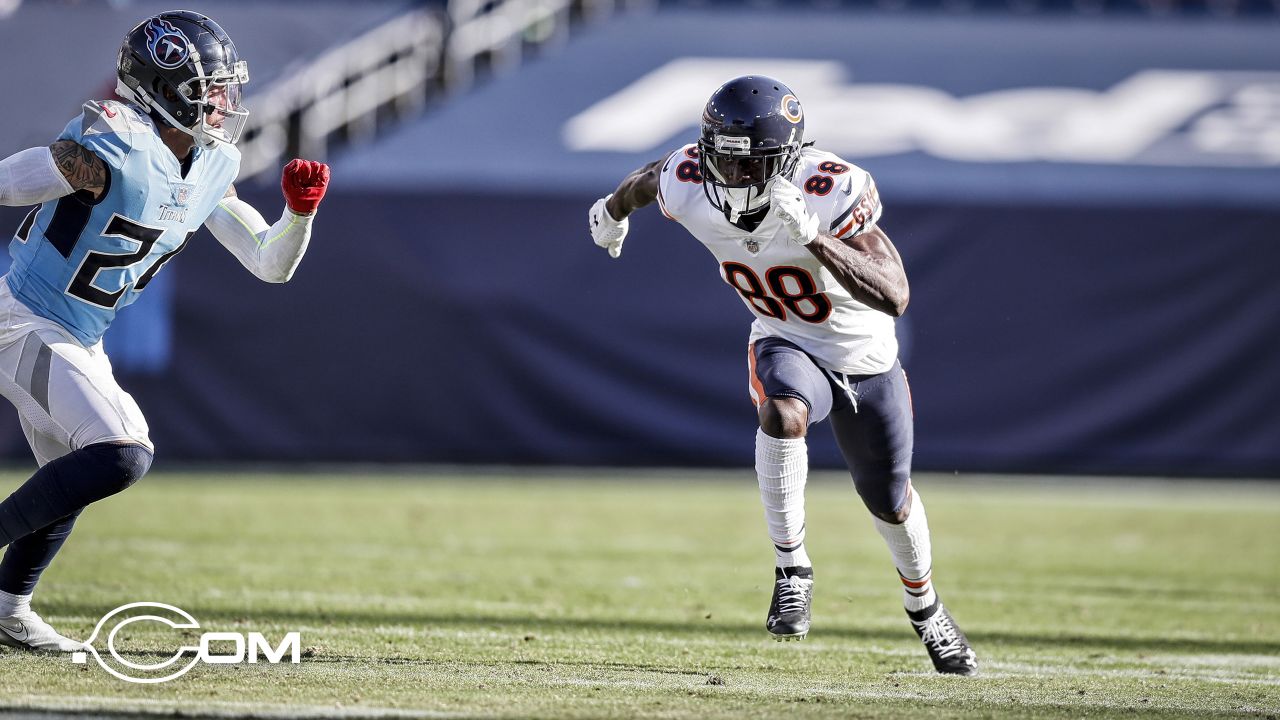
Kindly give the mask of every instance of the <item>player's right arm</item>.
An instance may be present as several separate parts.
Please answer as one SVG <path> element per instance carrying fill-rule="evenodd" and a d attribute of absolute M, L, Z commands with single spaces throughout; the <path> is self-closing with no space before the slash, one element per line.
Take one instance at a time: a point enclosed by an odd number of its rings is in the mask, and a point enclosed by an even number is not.
<path fill-rule="evenodd" d="M 96 202 L 109 188 L 112 175 L 122 169 L 132 149 L 134 138 L 152 131 L 134 112 L 116 101 L 91 101 L 83 105 L 81 114 L 71 120 L 52 145 L 24 150 L 0 161 L 0 205 L 21 206 L 42 203 L 78 192 L 88 192 Z"/>
<path fill-rule="evenodd" d="M 605 200 L 610 216 L 619 220 L 624 220 L 634 211 L 657 200 L 660 169 L 665 158 L 647 164 L 626 176 L 615 191 Z"/>
<path fill-rule="evenodd" d="M 50 153 L 59 170 L 71 188 L 76 191 L 87 190 L 93 194 L 96 200 L 105 189 L 109 172 L 105 162 L 94 152 L 72 140 L 59 140 L 48 147 Z"/>
<path fill-rule="evenodd" d="M 589 228 L 595 244 L 608 250 L 611 257 L 618 258 L 629 227 L 627 218 L 634 211 L 654 202 L 658 197 L 660 170 L 665 158 L 647 164 L 627 175 L 613 193 L 598 200 L 589 211 Z"/>
<path fill-rule="evenodd" d="M 87 190 L 97 197 L 105 190 L 108 171 L 106 165 L 96 154 L 72 140 L 60 140 L 47 147 L 30 148 L 0 160 L 0 206 L 24 206 L 38 204 L 59 198 L 81 190 Z"/>

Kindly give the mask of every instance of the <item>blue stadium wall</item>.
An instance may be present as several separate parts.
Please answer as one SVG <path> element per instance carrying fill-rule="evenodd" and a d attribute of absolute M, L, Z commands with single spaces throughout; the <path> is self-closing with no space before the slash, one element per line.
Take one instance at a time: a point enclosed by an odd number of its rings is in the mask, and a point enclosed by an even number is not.
<path fill-rule="evenodd" d="M 258 283 L 204 232 L 122 318 L 107 340 L 122 383 L 137 398 L 150 422 L 160 461 L 393 461 L 467 463 L 749 466 L 755 417 L 747 395 L 746 338 L 750 317 L 702 247 L 652 209 L 635 215 L 623 258 L 614 262 L 590 243 L 585 210 L 629 169 L 689 139 L 697 116 L 647 145 L 572 147 L 570 128 L 690 52 L 724 61 L 741 43 L 694 32 L 708 18 L 697 11 L 664 11 L 597 28 L 553 54 L 455 99 L 417 123 L 334 163 L 334 188 L 321 212 L 313 244 L 294 281 L 281 287 Z M 839 15 L 810 24 L 821 42 L 780 51 L 815 122 L 838 106 L 839 94 L 869 84 L 919 85 L 961 100 L 1036 87 L 1066 88 L 1082 98 L 1119 99 L 1135 78 L 1219 88 L 1193 114 L 1123 161 L 1067 157 L 963 158 L 930 143 L 867 156 L 833 146 L 875 174 L 887 207 L 882 224 L 902 252 L 912 284 L 912 304 L 899 326 L 917 421 L 916 467 L 927 470 L 1280 476 L 1280 175 L 1275 157 L 1230 145 L 1194 145 L 1198 123 L 1277 81 L 1280 51 L 1272 25 L 1009 20 L 892 21 Z M 1 450 L 13 459 L 28 456 L 12 413 L 2 413 Z M 248 185 L 240 193 L 271 217 L 281 205 L 277 188 Z M 811 438 L 816 465 L 838 467 L 841 461 L 825 427 Z M 579 83 L 561 83 L 609 48 L 620 58 Z M 714 88 L 696 84 L 680 98 L 654 97 L 650 103 L 688 102 Z M 917 49 L 911 63 L 889 62 L 895 41 Z M 741 20 L 766 28 L 779 17 L 764 13 Z M 856 35 L 861 43 L 830 56 L 835 42 Z M 16 227 L 22 212 L 5 210 L 0 221 Z M 958 57 L 968 58 L 965 72 L 944 70 Z M 983 97 L 1004 108 L 1018 96 Z M 1002 37 L 1001 52 L 977 52 Z"/>
<path fill-rule="evenodd" d="M 119 378 L 143 406 L 162 458 L 190 460 L 397 461 L 650 465 L 744 465 L 752 455 L 753 414 L 746 390 L 745 346 L 748 316 L 734 293 L 719 281 L 713 257 L 655 212 L 637 216 L 622 262 L 611 261 L 584 237 L 583 209 L 592 198 L 338 194 L 327 200 L 321 229 L 295 281 L 281 287 L 258 283 L 205 234 L 171 267 L 172 338 L 166 366 L 149 372 L 122 371 Z M 912 274 L 913 300 L 901 326 L 917 421 L 916 467 L 935 470 L 1280 475 L 1280 385 L 1278 213 L 1257 211 L 1091 209 L 1092 231 L 1079 232 L 1079 208 L 898 205 L 888 229 Z M 839 457 L 825 430 L 813 437 L 817 464 L 837 466 Z M 8 454 L 25 455 L 16 423 L 6 413 Z M 271 194 L 249 198 L 267 208 L 278 202 Z"/>

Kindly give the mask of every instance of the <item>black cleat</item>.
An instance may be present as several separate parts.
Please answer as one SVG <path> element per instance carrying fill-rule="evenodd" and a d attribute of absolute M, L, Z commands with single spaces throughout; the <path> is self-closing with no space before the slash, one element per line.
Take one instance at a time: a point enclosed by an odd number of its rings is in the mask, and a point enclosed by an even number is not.
<path fill-rule="evenodd" d="M 918 612 L 907 611 L 913 627 L 925 646 L 937 672 L 945 674 L 976 675 L 978 671 L 976 656 L 967 639 L 940 601 L 936 601 L 933 605 Z"/>
<path fill-rule="evenodd" d="M 775 586 L 765 628 L 779 641 L 788 640 L 802 640 L 807 634 L 810 627 L 813 572 L 812 567 L 790 567 L 786 568 L 775 568 Z"/>

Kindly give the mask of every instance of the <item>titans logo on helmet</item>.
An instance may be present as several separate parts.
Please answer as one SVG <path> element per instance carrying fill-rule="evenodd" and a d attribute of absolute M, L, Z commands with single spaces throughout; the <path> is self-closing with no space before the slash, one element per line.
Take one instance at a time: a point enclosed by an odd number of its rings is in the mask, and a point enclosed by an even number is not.
<path fill-rule="evenodd" d="M 190 58 L 190 43 L 186 36 L 173 25 L 166 20 L 156 17 L 149 22 L 145 29 L 148 40 L 148 48 L 153 59 L 158 66 L 165 69 L 173 69 L 181 66 Z"/>

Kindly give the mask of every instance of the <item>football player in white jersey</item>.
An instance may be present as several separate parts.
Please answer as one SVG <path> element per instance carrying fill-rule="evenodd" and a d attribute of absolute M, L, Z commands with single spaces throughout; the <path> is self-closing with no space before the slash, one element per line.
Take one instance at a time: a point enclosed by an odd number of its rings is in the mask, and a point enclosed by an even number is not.
<path fill-rule="evenodd" d="M 904 606 L 937 671 L 968 676 L 978 671 L 975 653 L 932 587 L 930 538 L 924 506 L 910 479 L 913 425 L 908 385 L 897 358 L 894 318 L 902 315 L 908 303 L 908 284 L 900 255 L 878 224 L 881 207 L 875 184 L 867 172 L 803 141 L 804 113 L 796 96 L 777 79 L 744 75 L 719 87 L 705 106 L 699 140 L 633 172 L 589 210 L 589 226 L 595 243 L 619 257 L 632 212 L 656 200 L 664 215 L 682 225 L 716 256 L 721 275 L 754 315 L 748 350 L 750 396 L 757 407 L 756 468 L 768 529 L 776 555 L 774 592 L 765 627 L 778 639 L 801 639 L 808 633 L 814 573 L 805 545 L 804 490 L 809 466 L 805 439 L 809 426 L 828 417 L 857 490 L 889 548 L 904 589 Z"/>
<path fill-rule="evenodd" d="M 119 308 L 129 304 L 203 225 L 256 276 L 270 283 L 290 279 L 308 245 L 314 213 L 328 185 L 328 167 L 297 159 L 284 168 L 282 183 L 287 207 L 274 225 L 236 196 L 232 183 L 239 171 L 240 155 L 234 145 L 248 116 L 239 99 L 249 71 L 224 30 L 209 17 L 182 10 L 147 18 L 126 35 L 117 62 L 119 100 L 88 102 L 52 145 L 24 150 L 0 161 L 0 205 L 37 205 L 21 224 L 9 248 L 14 263 L 0 282 L 0 393 L 16 406 L 22 426 L 40 469 L 0 504 L 0 547 L 7 547 L 0 563 L 0 644 L 35 650 L 71 652 L 83 645 L 59 634 L 31 609 L 32 592 L 86 505 L 128 488 L 148 471 L 154 454 L 147 424 L 134 400 L 116 382 L 100 341 Z"/>

